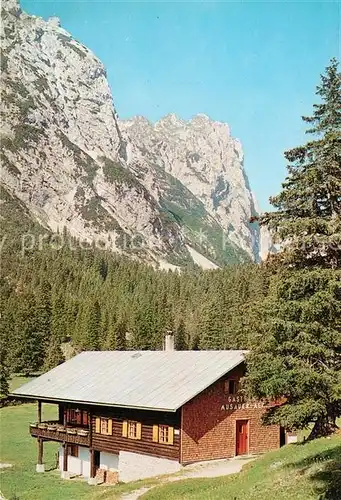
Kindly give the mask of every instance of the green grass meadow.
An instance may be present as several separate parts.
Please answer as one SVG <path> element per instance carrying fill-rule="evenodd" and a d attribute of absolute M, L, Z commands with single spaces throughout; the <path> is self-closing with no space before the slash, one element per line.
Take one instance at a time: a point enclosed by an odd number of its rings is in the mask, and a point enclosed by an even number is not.
<path fill-rule="evenodd" d="M 44 443 L 44 458 L 46 473 L 40 474 L 35 472 L 37 457 L 37 442 L 29 433 L 29 423 L 37 420 L 37 404 L 23 404 L 5 407 L 0 410 L 0 462 L 13 465 L 9 468 L 3 468 L 0 472 L 0 491 L 6 500 L 56 500 L 60 499 L 75 500 L 81 499 L 94 500 L 119 499 L 123 493 L 132 491 L 145 486 L 155 486 L 141 498 L 148 500 L 188 500 L 192 499 L 219 500 L 341 500 L 341 434 L 307 443 L 289 445 L 266 455 L 246 465 L 241 473 L 218 478 L 177 480 L 176 482 L 163 484 L 167 478 L 157 478 L 113 486 L 89 486 L 83 479 L 62 480 L 56 466 L 57 443 L 49 442 Z M 57 411 L 54 405 L 43 404 L 43 420 L 56 419 Z M 13 380 L 14 384 L 21 384 L 23 380 Z"/>
<path fill-rule="evenodd" d="M 190 479 L 167 484 L 163 486 L 157 486 L 142 496 L 140 500 L 192 500 L 196 499 L 211 500 L 341 500 L 341 433 L 330 438 L 322 438 L 315 441 L 288 445 L 280 449 L 266 454 L 253 462 L 247 464 L 240 473 L 223 477 L 204 479 Z"/>
<path fill-rule="evenodd" d="M 120 498 L 122 493 L 136 489 L 149 484 L 155 484 L 154 480 L 111 486 L 89 486 L 85 480 L 80 479 L 62 480 L 59 471 L 55 469 L 56 463 L 56 454 L 58 447 L 58 443 L 48 442 L 44 443 L 44 458 L 46 473 L 35 473 L 35 468 L 37 460 L 37 441 L 29 435 L 29 423 L 37 420 L 37 404 L 25 404 L 15 406 L 8 406 L 0 409 L 0 463 L 12 464 L 12 467 L 2 469 L 0 473 L 0 491 L 6 500 L 76 500 L 80 499 L 95 500 L 99 499 L 103 500 Z M 57 417 L 57 411 L 54 405 L 43 404 L 43 420 L 53 419 Z"/>

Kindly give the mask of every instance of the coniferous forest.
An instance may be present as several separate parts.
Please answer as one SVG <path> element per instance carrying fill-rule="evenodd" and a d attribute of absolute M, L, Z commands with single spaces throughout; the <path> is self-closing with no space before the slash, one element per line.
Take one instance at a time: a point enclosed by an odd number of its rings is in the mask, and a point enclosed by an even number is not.
<path fill-rule="evenodd" d="M 71 348 L 74 353 L 84 350 L 131 349 L 162 349 L 164 335 L 168 332 L 174 332 L 177 349 L 214 349 L 247 348 L 249 344 L 249 334 L 252 330 L 253 308 L 266 294 L 267 282 L 265 269 L 253 264 L 227 267 L 221 270 L 210 271 L 194 270 L 178 272 L 156 270 L 146 265 L 95 249 L 71 250 L 68 245 L 57 251 L 46 244 L 43 250 L 32 251 L 23 256 L 18 252 L 13 256 L 13 251 L 3 254 L 1 287 L 2 307 L 2 344 L 5 348 L 4 357 L 10 371 L 30 373 L 53 367 L 63 359 L 60 346 Z"/>

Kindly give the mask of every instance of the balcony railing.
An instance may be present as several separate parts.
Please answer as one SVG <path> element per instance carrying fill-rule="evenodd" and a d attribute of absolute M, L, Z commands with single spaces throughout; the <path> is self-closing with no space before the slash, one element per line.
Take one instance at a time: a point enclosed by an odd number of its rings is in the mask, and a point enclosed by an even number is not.
<path fill-rule="evenodd" d="M 64 442 L 81 445 L 88 446 L 90 445 L 90 437 L 89 430 L 85 428 L 65 426 L 61 424 L 57 421 L 47 421 L 40 423 L 34 423 L 30 424 L 30 432 L 33 437 L 40 437 L 47 440 L 51 440 Z"/>

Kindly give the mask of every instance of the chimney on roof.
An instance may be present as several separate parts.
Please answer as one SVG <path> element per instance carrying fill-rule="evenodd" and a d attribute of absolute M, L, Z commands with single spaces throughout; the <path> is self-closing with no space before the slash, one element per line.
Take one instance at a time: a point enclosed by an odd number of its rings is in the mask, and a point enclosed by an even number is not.
<path fill-rule="evenodd" d="M 172 334 L 167 334 L 165 335 L 164 344 L 164 351 L 174 351 L 175 349 L 174 335 Z"/>

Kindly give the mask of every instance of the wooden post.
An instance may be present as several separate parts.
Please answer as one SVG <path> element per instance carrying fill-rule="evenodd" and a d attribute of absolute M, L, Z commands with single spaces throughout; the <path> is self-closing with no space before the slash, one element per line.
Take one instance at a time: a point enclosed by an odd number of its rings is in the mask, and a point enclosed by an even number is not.
<path fill-rule="evenodd" d="M 184 408 L 183 406 L 180 410 L 180 437 L 179 456 L 179 460 L 180 464 L 182 464 L 183 446 L 183 428 L 184 412 Z"/>
<path fill-rule="evenodd" d="M 37 463 L 41 465 L 42 463 L 43 465 L 43 440 L 40 438 L 38 438 L 38 459 Z"/>
<path fill-rule="evenodd" d="M 60 404 L 58 406 L 58 420 L 59 424 L 62 424 L 63 426 L 64 420 L 64 406 Z"/>
<path fill-rule="evenodd" d="M 41 472 L 45 472 L 45 470 L 43 462 L 43 439 L 41 438 L 37 438 L 38 450 L 38 458 L 36 468 L 36 472 L 43 473 Z"/>
<path fill-rule="evenodd" d="M 69 479 L 70 477 L 70 473 L 67 471 L 68 467 L 68 446 L 66 442 L 63 442 L 62 446 L 63 450 L 63 463 L 62 467 L 61 476 L 63 479 Z"/>
<path fill-rule="evenodd" d="M 90 476 L 88 480 L 88 484 L 93 485 L 97 484 L 96 474 L 95 457 L 95 450 L 92 448 L 89 449 L 90 457 Z"/>
<path fill-rule="evenodd" d="M 42 402 L 40 401 L 38 401 L 38 423 L 41 423 L 42 419 Z"/>
<path fill-rule="evenodd" d="M 65 472 L 67 471 L 68 461 L 68 449 L 67 444 L 65 441 L 63 444 L 63 471 Z"/>
<path fill-rule="evenodd" d="M 90 478 L 95 478 L 96 473 L 95 466 L 95 456 L 94 449 L 92 448 L 90 448 Z"/>
<path fill-rule="evenodd" d="M 89 435 L 89 447 L 92 448 L 92 413 L 90 410 L 88 413 L 88 417 Z"/>

